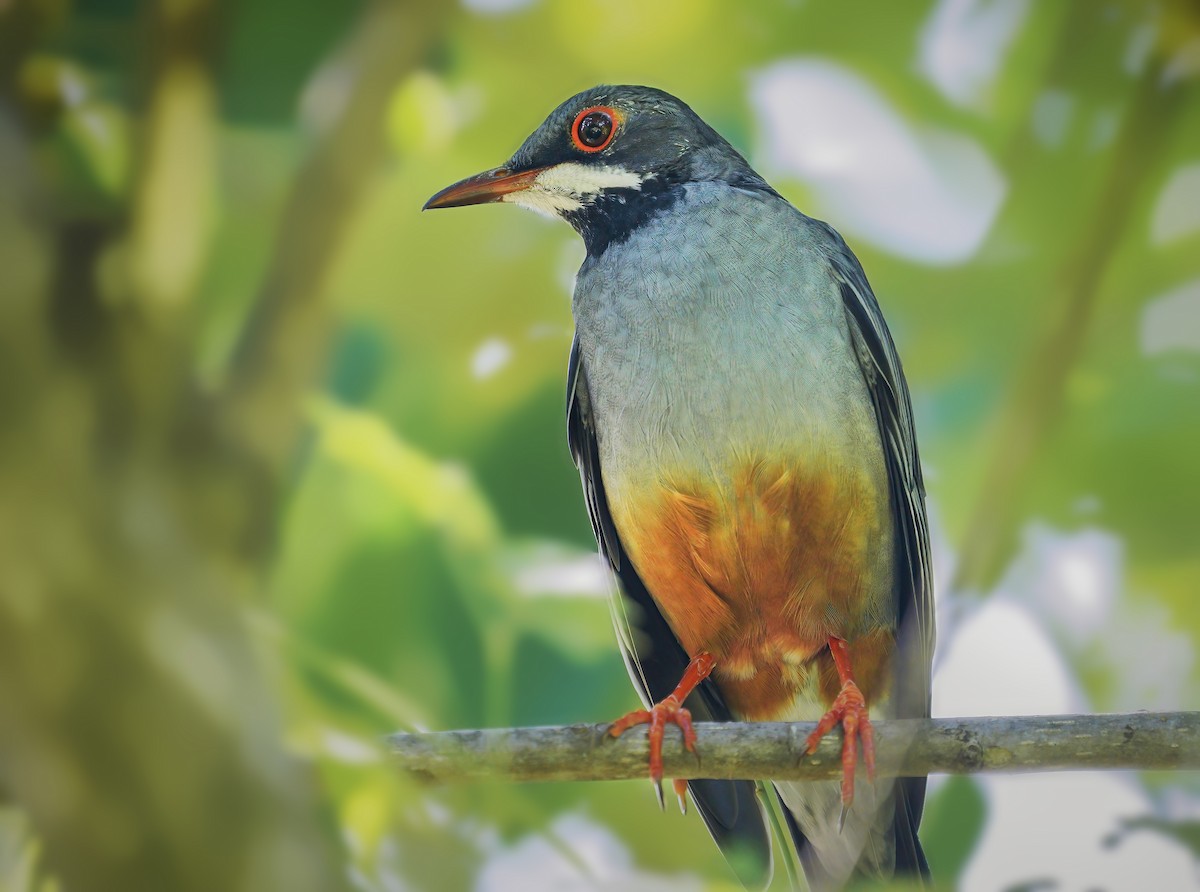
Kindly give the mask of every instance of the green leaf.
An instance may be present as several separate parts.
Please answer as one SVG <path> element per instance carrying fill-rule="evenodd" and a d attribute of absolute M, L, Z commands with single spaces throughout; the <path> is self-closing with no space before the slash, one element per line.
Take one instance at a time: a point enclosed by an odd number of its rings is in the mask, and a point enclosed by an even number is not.
<path fill-rule="evenodd" d="M 982 836 L 987 810 L 986 801 L 977 783 L 969 777 L 955 776 L 947 780 L 926 803 L 920 834 L 934 880 L 939 888 L 951 889 L 956 887 L 957 880 Z"/>

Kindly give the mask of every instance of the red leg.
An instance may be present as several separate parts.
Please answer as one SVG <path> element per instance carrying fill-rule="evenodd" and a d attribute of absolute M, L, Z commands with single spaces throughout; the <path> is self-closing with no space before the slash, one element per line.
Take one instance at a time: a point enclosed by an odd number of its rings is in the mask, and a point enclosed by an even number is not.
<path fill-rule="evenodd" d="M 665 727 L 668 722 L 676 724 L 683 734 L 685 750 L 695 752 L 696 734 L 692 725 L 690 712 L 681 705 L 686 698 L 712 671 L 716 660 L 708 653 L 704 651 L 692 660 L 675 690 L 649 710 L 641 709 L 633 711 L 613 722 L 608 732 L 612 737 L 618 737 L 632 726 L 649 723 L 649 771 L 660 805 L 664 804 L 661 781 L 663 774 L 662 747 Z M 677 781 L 673 784 L 682 809 L 686 812 L 686 781 Z"/>
<path fill-rule="evenodd" d="M 857 745 L 860 737 L 869 780 L 874 780 L 875 762 L 874 733 L 869 718 L 865 699 L 853 678 L 846 641 L 839 638 L 829 638 L 829 646 L 842 686 L 831 708 L 822 718 L 807 740 L 807 752 L 810 756 L 816 749 L 822 737 L 840 723 L 844 734 L 842 757 L 843 773 L 841 792 L 844 810 L 849 808 L 854 799 L 854 779 L 857 762 Z"/>

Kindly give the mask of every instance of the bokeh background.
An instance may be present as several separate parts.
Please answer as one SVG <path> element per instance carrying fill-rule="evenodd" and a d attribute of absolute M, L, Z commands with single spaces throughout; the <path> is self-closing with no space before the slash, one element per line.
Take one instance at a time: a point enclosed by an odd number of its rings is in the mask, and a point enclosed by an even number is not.
<path fill-rule="evenodd" d="M 341 0 L 0 0 L 0 888 L 18 890 L 290 890 L 731 889 L 731 877 L 697 818 L 658 813 L 646 782 L 422 789 L 394 773 L 379 741 L 388 730 L 607 720 L 635 703 L 613 641 L 602 576 L 562 431 L 571 283 L 583 249 L 569 228 L 502 206 L 420 215 L 422 201 L 444 184 L 501 162 L 561 99 L 598 82 L 647 82 L 683 96 L 799 207 L 839 227 L 862 258 L 891 323 L 912 386 L 933 522 L 940 623 L 934 704 L 939 715 L 1200 708 L 1200 101 L 1200 11 L 1194 3 L 1000 0 L 717 2 L 713 0 Z M 1108 890 L 1199 887 L 1200 781 L 1184 773 L 934 778 L 922 835 L 942 889 Z"/>

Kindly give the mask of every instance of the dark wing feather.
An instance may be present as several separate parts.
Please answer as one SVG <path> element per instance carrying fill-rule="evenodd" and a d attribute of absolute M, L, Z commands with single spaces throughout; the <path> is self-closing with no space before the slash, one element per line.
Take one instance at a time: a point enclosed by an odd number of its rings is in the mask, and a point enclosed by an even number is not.
<path fill-rule="evenodd" d="M 586 379 L 576 337 L 570 353 L 567 394 L 568 445 L 580 474 L 593 531 L 602 553 L 615 574 L 625 603 L 617 605 L 618 616 L 628 617 L 628 629 L 616 628 L 625 664 L 643 702 L 648 706 L 668 696 L 682 677 L 690 661 L 622 548 L 606 499 L 598 454 L 598 442 L 591 416 Z M 689 782 L 689 790 L 709 831 L 743 883 L 750 887 L 764 887 L 771 876 L 770 838 L 756 793 L 756 783 L 749 781 L 698 780 Z M 706 680 L 685 702 L 697 721 L 729 721 L 733 719 L 714 685 Z"/>
<path fill-rule="evenodd" d="M 897 648 L 895 660 L 895 712 L 898 717 L 926 717 L 930 716 L 931 666 L 934 643 L 933 582 L 924 486 L 919 459 L 910 397 L 898 355 L 879 306 L 859 262 L 837 232 L 821 222 L 830 240 L 829 260 L 843 303 L 849 331 L 874 408 L 888 471 L 897 542 L 895 579 L 896 584 Z M 928 868 L 917 835 L 924 802 L 926 778 L 904 778 L 897 783 L 895 802 L 896 872 L 927 878 Z M 793 826 L 793 835 L 804 859 L 804 842 Z"/>
<path fill-rule="evenodd" d="M 898 545 L 896 556 L 896 607 L 900 636 L 898 651 L 904 658 L 900 664 L 897 715 L 904 717 L 926 717 L 930 716 L 931 666 L 934 644 L 934 615 L 932 571 L 924 484 L 919 460 L 910 398 L 899 358 L 875 297 L 856 258 L 838 237 L 842 251 L 833 258 L 835 274 L 843 301 L 849 329 L 874 407 L 887 464 Z"/>

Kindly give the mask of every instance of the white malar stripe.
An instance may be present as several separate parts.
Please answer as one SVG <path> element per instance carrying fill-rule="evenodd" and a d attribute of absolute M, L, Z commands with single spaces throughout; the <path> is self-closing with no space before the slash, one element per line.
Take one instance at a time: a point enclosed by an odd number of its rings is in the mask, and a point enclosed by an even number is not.
<path fill-rule="evenodd" d="M 567 212 L 576 211 L 595 200 L 596 196 L 608 189 L 629 189 L 640 190 L 644 177 L 618 166 L 597 166 L 566 162 L 548 168 L 537 176 L 533 184 L 526 189 L 504 195 L 502 201 L 515 204 L 549 216 L 559 216 Z"/>
<path fill-rule="evenodd" d="M 549 167 L 535 178 L 537 186 L 546 190 L 565 193 L 580 197 L 597 194 L 609 189 L 623 188 L 640 190 L 643 180 L 639 175 L 619 166 L 605 166 L 587 165 L 574 162 L 568 162 Z"/>
<path fill-rule="evenodd" d="M 557 217 L 566 212 L 580 209 L 583 205 L 582 201 L 571 196 L 547 191 L 539 189 L 536 184 L 531 187 L 503 195 L 501 201 L 529 209 L 549 217 Z"/>

